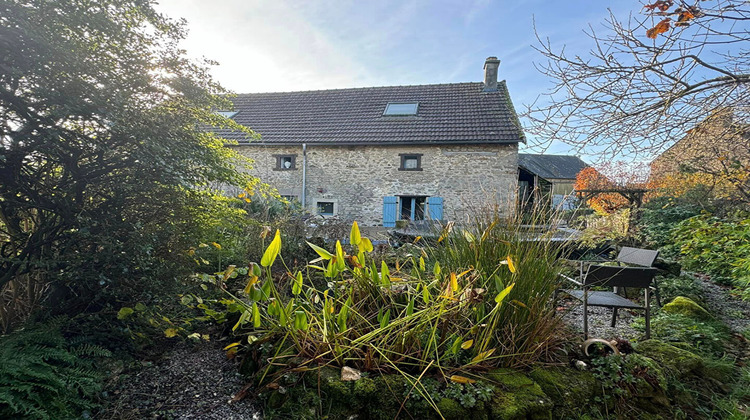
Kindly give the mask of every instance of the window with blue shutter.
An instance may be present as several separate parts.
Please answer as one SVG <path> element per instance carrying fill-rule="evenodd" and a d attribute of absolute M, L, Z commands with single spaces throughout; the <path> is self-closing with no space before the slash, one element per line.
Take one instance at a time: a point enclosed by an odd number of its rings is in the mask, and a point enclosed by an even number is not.
<path fill-rule="evenodd" d="M 383 227 L 395 227 L 397 218 L 397 206 L 398 200 L 396 196 L 385 196 L 383 199 Z"/>
<path fill-rule="evenodd" d="M 443 220 L 443 197 L 427 197 L 427 210 L 428 218 L 434 220 Z"/>

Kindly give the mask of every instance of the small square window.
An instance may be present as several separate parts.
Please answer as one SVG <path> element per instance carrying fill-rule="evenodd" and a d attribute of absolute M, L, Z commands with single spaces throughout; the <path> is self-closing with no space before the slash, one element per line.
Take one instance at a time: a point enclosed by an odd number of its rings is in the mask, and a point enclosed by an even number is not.
<path fill-rule="evenodd" d="M 296 155 L 274 155 L 276 159 L 276 166 L 275 170 L 296 170 Z"/>
<path fill-rule="evenodd" d="M 401 161 L 400 165 L 399 170 L 408 171 L 422 171 L 421 160 L 422 154 L 400 154 Z"/>
<path fill-rule="evenodd" d="M 316 203 L 317 207 L 317 212 L 319 215 L 332 216 L 335 214 L 334 211 L 334 202 L 328 201 L 319 201 Z"/>

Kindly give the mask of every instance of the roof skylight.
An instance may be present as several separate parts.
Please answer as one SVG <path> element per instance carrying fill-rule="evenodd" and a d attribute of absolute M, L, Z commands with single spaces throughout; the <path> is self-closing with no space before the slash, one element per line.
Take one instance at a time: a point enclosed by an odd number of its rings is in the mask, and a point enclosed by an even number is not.
<path fill-rule="evenodd" d="M 404 116 L 415 115 L 417 114 L 418 104 L 417 102 L 413 102 L 409 103 L 389 103 L 387 104 L 383 115 L 388 116 Z"/>
<path fill-rule="evenodd" d="M 226 118 L 231 118 L 237 114 L 239 112 L 233 111 L 216 111 L 216 115 L 217 114 Z"/>

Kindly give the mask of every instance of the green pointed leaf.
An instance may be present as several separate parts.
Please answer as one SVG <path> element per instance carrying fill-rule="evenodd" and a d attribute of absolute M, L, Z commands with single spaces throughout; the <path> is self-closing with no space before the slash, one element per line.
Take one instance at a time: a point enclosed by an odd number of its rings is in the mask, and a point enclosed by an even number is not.
<path fill-rule="evenodd" d="M 306 242 L 319 256 L 325 260 L 330 260 L 333 256 L 333 254 L 332 254 L 323 248 L 309 242 Z"/>
<path fill-rule="evenodd" d="M 134 313 L 134 312 L 133 308 L 127 307 L 122 307 L 118 312 L 117 317 L 119 320 L 123 320 L 127 318 Z"/>
<path fill-rule="evenodd" d="M 271 288 L 273 283 L 271 279 L 267 279 L 262 286 L 260 290 L 261 291 L 261 295 L 259 301 L 264 301 L 268 300 L 271 294 Z"/>
<path fill-rule="evenodd" d="M 457 354 L 461 347 L 462 342 L 462 338 L 461 337 L 457 337 L 454 341 L 451 347 L 451 353 L 455 355 L 456 354 Z"/>
<path fill-rule="evenodd" d="M 422 297 L 425 304 L 429 304 L 430 300 L 430 293 L 427 286 L 425 285 L 423 288 L 422 293 Z"/>
<path fill-rule="evenodd" d="M 513 283 L 507 287 L 503 290 L 495 297 L 495 301 L 497 304 L 501 304 L 506 297 L 514 287 L 515 283 Z"/>
<path fill-rule="evenodd" d="M 275 261 L 281 249 L 281 243 L 280 232 L 277 228 L 275 235 L 273 239 L 267 248 L 261 260 L 261 266 L 266 267 L 272 266 Z"/>
<path fill-rule="evenodd" d="M 339 327 L 340 332 L 346 331 L 347 325 L 346 327 L 349 309 L 349 307 L 351 304 L 351 298 L 348 298 L 342 306 L 337 318 L 337 322 Z"/>
<path fill-rule="evenodd" d="M 253 326 L 255 329 L 260 328 L 261 324 L 261 320 L 260 313 L 258 306 L 256 302 L 255 303 L 254 301 L 252 310 Z"/>
<path fill-rule="evenodd" d="M 361 237 L 360 248 L 361 250 L 367 252 L 372 252 L 374 248 L 372 243 L 370 239 L 365 237 L 363 237 L 362 239 Z"/>
<path fill-rule="evenodd" d="M 380 328 L 385 328 L 385 326 L 387 326 L 390 320 L 390 317 L 391 313 L 389 308 L 381 318 L 380 321 Z"/>
<path fill-rule="evenodd" d="M 437 277 L 439 277 L 441 272 L 441 268 L 439 262 L 436 261 L 434 266 L 433 269 L 433 274 Z"/>
<path fill-rule="evenodd" d="M 346 266 L 346 262 L 345 262 L 343 249 L 339 240 L 336 243 L 336 264 L 338 271 L 342 271 L 345 270 Z"/>
<path fill-rule="evenodd" d="M 241 315 L 238 321 L 234 326 L 231 331 L 235 331 L 243 324 L 244 324 L 251 315 L 251 311 L 249 310 L 245 310 Z"/>
<path fill-rule="evenodd" d="M 302 290 L 303 280 L 302 272 L 298 271 L 294 279 L 292 287 L 292 292 L 295 296 L 300 294 Z"/>
<path fill-rule="evenodd" d="M 389 269 L 385 261 L 381 261 L 381 266 L 380 281 L 382 286 L 386 287 L 390 287 L 390 278 Z"/>
<path fill-rule="evenodd" d="M 295 314 L 294 327 L 299 330 L 307 330 L 308 328 L 307 316 L 305 312 L 301 310 L 297 310 L 299 311 L 295 311 Z"/>
<path fill-rule="evenodd" d="M 250 270 L 253 276 L 259 277 L 261 274 L 261 268 L 258 264 L 253 262 L 254 263 L 250 263 Z"/>
<path fill-rule="evenodd" d="M 407 316 L 411 316 L 413 314 L 414 308 L 415 300 L 413 297 L 409 302 L 406 309 L 406 314 Z"/>
<path fill-rule="evenodd" d="M 350 244 L 359 246 L 361 242 L 361 237 L 360 230 L 356 221 L 354 221 L 351 228 L 350 233 Z"/>

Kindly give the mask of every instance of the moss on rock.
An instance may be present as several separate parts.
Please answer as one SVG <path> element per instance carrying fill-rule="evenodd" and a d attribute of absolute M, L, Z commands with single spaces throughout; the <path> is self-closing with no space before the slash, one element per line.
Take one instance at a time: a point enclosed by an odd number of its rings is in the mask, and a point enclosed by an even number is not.
<path fill-rule="evenodd" d="M 684 377 L 690 374 L 700 374 L 705 365 L 703 359 L 690 351 L 684 350 L 659 340 L 654 339 L 650 339 L 637 344 L 636 351 L 641 354 L 656 361 L 662 367 L 668 372 L 673 374 L 678 377 Z"/>
<path fill-rule="evenodd" d="M 568 409 L 573 409 L 580 406 L 581 401 L 591 401 L 597 396 L 601 394 L 601 388 L 599 387 L 595 378 L 590 372 L 569 368 L 559 368 L 549 367 L 547 368 L 538 368 L 531 371 L 529 375 L 538 385 L 545 394 L 553 401 L 556 406 Z"/>
<path fill-rule="evenodd" d="M 543 419 L 552 418 L 553 402 L 544 392 L 540 386 L 529 377 L 521 372 L 509 369 L 498 369 L 488 373 L 487 377 L 494 382 L 501 388 L 495 394 L 490 404 L 491 416 L 497 419 Z"/>
<path fill-rule="evenodd" d="M 701 320 L 709 320 L 713 319 L 712 315 L 709 312 L 694 301 L 686 297 L 678 296 L 673 299 L 673 300 L 662 307 L 662 311 L 666 313 L 682 315 Z"/>

